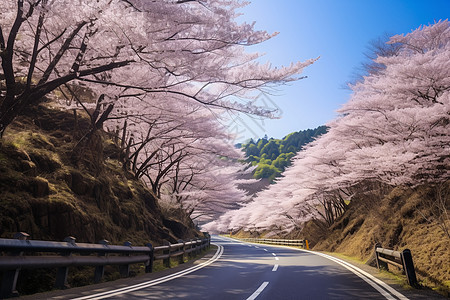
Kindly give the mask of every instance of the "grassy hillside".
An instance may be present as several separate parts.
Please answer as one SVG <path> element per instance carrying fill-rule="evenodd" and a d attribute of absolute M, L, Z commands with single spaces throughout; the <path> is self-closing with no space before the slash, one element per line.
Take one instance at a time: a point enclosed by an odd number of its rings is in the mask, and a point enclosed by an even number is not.
<path fill-rule="evenodd" d="M 14 233 L 21 231 L 29 233 L 32 239 L 61 240 L 68 236 L 75 236 L 78 242 L 96 242 L 105 238 L 115 244 L 130 240 L 135 246 L 150 242 L 159 244 L 165 239 L 173 242 L 180 238 L 190 238 L 198 234 L 190 220 L 181 211 L 172 211 L 170 215 L 164 216 L 154 195 L 130 174 L 124 171 L 118 160 L 120 153 L 111 139 L 101 130 L 96 132 L 91 138 L 80 143 L 89 128 L 89 120 L 79 115 L 75 118 L 71 112 L 57 110 L 41 104 L 16 121 L 9 127 L 0 143 L 0 237 L 11 238 Z"/>

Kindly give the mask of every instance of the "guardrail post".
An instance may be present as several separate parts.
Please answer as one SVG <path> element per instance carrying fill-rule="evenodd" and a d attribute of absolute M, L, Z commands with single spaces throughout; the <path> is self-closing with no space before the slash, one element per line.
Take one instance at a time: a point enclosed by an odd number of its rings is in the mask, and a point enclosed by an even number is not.
<path fill-rule="evenodd" d="M 183 247 L 182 245 L 181 250 L 183 252 L 180 256 L 179 254 L 179 264 L 183 264 L 184 263 L 185 251 L 185 242 L 183 240 L 179 239 L 178 242 L 179 243 L 183 243 Z"/>
<path fill-rule="evenodd" d="M 202 239 L 202 251 L 206 251 L 205 250 L 207 246 L 207 239 Z"/>
<path fill-rule="evenodd" d="M 6 270 L 3 274 L 0 290 L 0 299 L 12 297 L 18 297 L 19 295 L 16 289 L 17 281 L 20 272 L 20 268 L 13 270 Z M 30 235 L 24 232 L 19 232 L 14 235 L 14 239 L 23 240 L 27 240 Z M 14 256 L 21 256 L 24 252 L 14 252 L 9 255 Z"/>
<path fill-rule="evenodd" d="M 207 246 L 206 246 L 208 250 L 210 247 L 210 241 L 211 237 L 209 233 L 207 232 L 202 232 L 207 240 Z"/>
<path fill-rule="evenodd" d="M 171 251 L 170 246 L 171 248 L 171 243 L 165 240 L 163 244 L 168 246 L 168 249 L 163 251 L 163 254 L 168 254 L 168 258 L 164 259 L 163 258 L 163 263 L 165 267 L 170 268 L 171 268 L 170 261 L 170 257 Z"/>
<path fill-rule="evenodd" d="M 66 289 L 70 287 L 67 282 L 68 272 L 69 268 L 66 266 L 62 267 L 59 267 L 57 270 L 55 285 L 55 288 L 60 289 Z M 76 238 L 71 236 L 67 237 L 63 240 L 63 241 L 74 246 L 76 246 Z M 73 253 L 69 251 L 70 252 L 61 253 L 62 256 L 69 256 Z"/>
<path fill-rule="evenodd" d="M 409 249 L 404 249 L 401 253 L 401 258 L 402 262 L 408 282 L 412 287 L 418 288 L 419 286 L 416 276 L 412 257 L 411 252 Z"/>
<path fill-rule="evenodd" d="M 94 277 L 94 281 L 95 283 L 99 283 L 102 279 L 104 274 L 104 265 L 100 265 L 102 266 L 96 266 L 95 271 Z M 110 242 L 106 240 L 102 240 L 97 243 L 100 244 L 107 246 L 109 243 Z M 99 253 L 99 256 L 106 256 L 106 253 Z"/>
<path fill-rule="evenodd" d="M 202 243 L 200 239 L 199 241 L 199 239 L 197 236 L 196 243 L 196 251 L 197 249 L 196 253 L 197 255 L 201 254 L 201 247 Z M 198 242 L 200 241 L 200 243 Z"/>
<path fill-rule="evenodd" d="M 128 264 L 124 264 L 126 265 L 119 265 L 119 272 L 121 277 L 124 278 L 129 277 L 130 265 Z M 124 246 L 126 246 L 131 247 L 132 243 L 128 241 L 126 242 L 124 242 Z M 130 253 L 127 253 L 123 255 L 126 256 L 130 256 Z"/>
<path fill-rule="evenodd" d="M 197 256 L 199 254 L 198 239 L 195 239 L 194 244 L 194 249 L 193 253 L 194 251 L 194 256 Z"/>
<path fill-rule="evenodd" d="M 195 248 L 195 243 L 193 239 L 190 239 L 190 248 L 189 248 L 190 250 L 188 256 L 189 254 L 189 259 L 193 259 L 191 258 L 195 257 L 195 252 L 194 254 L 195 249 L 194 246 Z"/>
<path fill-rule="evenodd" d="M 150 248 L 149 260 L 147 264 L 146 265 L 145 272 L 148 273 L 152 273 L 153 269 L 154 255 L 154 251 L 153 247 L 151 243 L 147 243 L 146 246 Z"/>
<path fill-rule="evenodd" d="M 379 257 L 379 253 L 377 252 L 377 248 L 382 248 L 381 244 L 380 243 L 376 243 L 374 247 L 376 261 L 378 269 L 389 270 L 388 268 L 388 264 L 387 263 L 380 260 Z"/>
<path fill-rule="evenodd" d="M 306 250 L 309 250 L 309 243 L 307 239 L 305 239 L 304 242 L 305 242 L 305 246 Z"/>

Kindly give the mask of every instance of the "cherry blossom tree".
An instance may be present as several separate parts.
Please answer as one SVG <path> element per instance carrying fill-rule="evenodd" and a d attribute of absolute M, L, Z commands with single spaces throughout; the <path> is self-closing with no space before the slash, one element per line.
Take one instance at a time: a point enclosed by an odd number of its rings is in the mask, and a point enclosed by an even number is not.
<path fill-rule="evenodd" d="M 254 107 L 246 100 L 252 97 L 251 92 L 264 87 L 298 79 L 294 76 L 313 61 L 295 63 L 288 67 L 274 68 L 267 64 L 258 63 L 259 54 L 249 54 L 244 51 L 244 46 L 258 44 L 274 36 L 263 31 L 255 31 L 250 24 L 237 24 L 234 20 L 238 14 L 236 10 L 245 4 L 238 1 L 160 1 L 126 0 L 72 1 L 40 0 L 5 0 L 0 3 L 0 49 L 4 86 L 0 101 L 0 135 L 23 109 L 40 101 L 42 97 L 62 88 L 73 94 L 70 84 L 82 84 L 98 95 L 111 95 L 111 100 L 126 97 L 144 97 L 147 93 L 165 97 L 169 95 L 175 101 L 188 100 L 211 106 L 266 115 L 271 113 Z M 234 100 L 230 100 L 229 95 L 235 96 Z"/>
<path fill-rule="evenodd" d="M 449 115 L 450 63 L 448 58 L 450 51 L 450 31 L 448 21 L 442 21 L 432 25 L 422 27 L 406 35 L 393 36 L 389 42 L 402 45 L 397 55 L 378 57 L 376 62 L 385 66 L 385 69 L 376 74 L 366 77 L 364 81 L 352 87 L 354 91 L 353 98 L 338 111 L 344 116 L 337 121 L 335 126 L 345 138 L 353 142 L 356 146 L 348 155 L 347 162 L 362 160 L 366 162 L 355 168 L 347 164 L 345 173 L 358 172 L 358 177 L 379 180 L 393 185 L 404 184 L 415 185 L 427 182 L 436 182 L 448 180 L 449 174 L 449 146 L 450 142 L 449 127 Z"/>
<path fill-rule="evenodd" d="M 246 196 L 244 191 L 239 189 L 236 177 L 238 173 L 243 172 L 243 166 L 227 160 L 222 159 L 218 163 L 215 158 L 210 158 L 214 160 L 199 161 L 197 166 L 191 166 L 194 160 L 190 160 L 185 162 L 191 164 L 188 170 L 176 169 L 177 173 L 171 177 L 172 181 L 167 185 L 173 189 L 168 191 L 167 196 L 175 200 L 178 205 L 184 209 L 193 220 L 197 219 L 203 222 L 214 219 L 228 210 L 237 208 L 237 202 L 244 202 Z"/>
<path fill-rule="evenodd" d="M 231 142 L 231 136 L 226 133 L 226 128 L 220 124 L 220 116 L 196 103 L 168 102 L 155 99 L 151 105 L 145 105 L 146 102 L 140 103 L 139 109 L 134 112 L 128 109 L 126 111 L 127 118 L 121 118 L 121 105 L 117 105 L 106 125 L 110 131 L 121 132 L 121 142 L 117 138 L 117 143 L 122 149 L 125 169 L 132 171 L 137 179 L 143 179 L 153 191 L 161 200 L 175 204 L 185 210 L 188 215 L 198 217 L 211 215 L 216 211 L 222 211 L 246 195 L 237 188 L 236 171 L 243 166 L 238 160 L 243 159 L 242 152 L 234 147 Z"/>

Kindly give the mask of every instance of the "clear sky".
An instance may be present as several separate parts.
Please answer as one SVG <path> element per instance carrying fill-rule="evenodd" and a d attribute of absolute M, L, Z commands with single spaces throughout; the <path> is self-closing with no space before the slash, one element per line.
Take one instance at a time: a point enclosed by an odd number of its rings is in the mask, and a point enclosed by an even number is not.
<path fill-rule="evenodd" d="M 269 32 L 281 32 L 278 36 L 260 45 L 248 49 L 252 51 L 267 53 L 262 60 L 272 62 L 274 66 L 287 65 L 295 61 L 302 61 L 320 56 L 319 60 L 303 72 L 308 78 L 278 88 L 277 96 L 261 97 L 260 105 L 278 106 L 281 112 L 281 119 L 260 121 L 243 118 L 237 121 L 236 125 L 231 125 L 233 131 L 238 134 L 238 141 L 250 138 L 268 137 L 281 138 L 291 132 L 320 126 L 336 117 L 335 111 L 350 98 L 350 90 L 344 88 L 347 82 L 353 79 L 365 57 L 370 42 L 386 34 L 390 36 L 410 32 L 423 24 L 427 25 L 450 17 L 450 0 L 277 0 L 252 0 L 248 6 L 241 10 L 244 15 L 239 20 L 249 22 L 256 22 L 255 29 L 263 29 Z"/>

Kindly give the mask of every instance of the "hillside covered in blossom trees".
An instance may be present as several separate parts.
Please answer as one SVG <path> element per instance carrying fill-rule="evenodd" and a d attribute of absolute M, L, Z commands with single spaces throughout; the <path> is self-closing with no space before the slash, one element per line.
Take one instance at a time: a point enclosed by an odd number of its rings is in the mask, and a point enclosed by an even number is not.
<path fill-rule="evenodd" d="M 244 154 L 233 146 L 233 138 L 225 125 L 229 113 L 243 113 L 265 117 L 272 117 L 275 111 L 254 105 L 255 96 L 283 84 L 301 79 L 302 70 L 317 59 L 280 66 L 260 62 L 261 54 L 247 51 L 248 47 L 262 43 L 277 35 L 254 29 L 254 24 L 238 23 L 239 9 L 247 4 L 240 1 L 181 1 L 103 0 L 97 1 L 7 0 L 0 3 L 0 54 L 1 62 L 0 85 L 0 139 L 3 151 L 0 211 L 2 218 L 1 236 L 8 236 L 17 231 L 35 231 L 33 238 L 59 236 L 51 222 L 41 222 L 41 217 L 33 214 L 33 202 L 51 206 L 63 202 L 64 209 L 77 211 L 76 223 L 92 228 L 87 237 L 93 240 L 101 233 L 110 232 L 92 224 L 91 214 L 102 214 L 112 226 L 136 226 L 149 234 L 151 229 L 137 221 L 130 221 L 130 201 L 147 208 L 139 211 L 153 213 L 158 206 L 169 214 L 182 210 L 188 220 L 211 220 L 247 197 L 239 187 L 238 176 L 249 171 L 240 163 Z M 143 197 L 137 196 L 134 182 L 144 185 L 148 190 Z M 55 111 L 56 119 L 60 120 L 59 110 L 67 112 L 61 124 L 56 124 L 48 110 Z M 14 198 L 19 192 L 32 193 L 31 197 Z M 118 237 L 112 234 L 102 237 L 114 241 Z M 70 235 L 71 228 L 62 230 Z M 45 146 L 37 151 L 34 146 Z M 124 175 L 116 175 L 120 169 Z"/>
<path fill-rule="evenodd" d="M 339 109 L 339 117 L 326 124 L 328 131 L 310 144 L 293 158 L 293 163 L 273 185 L 257 194 L 251 201 L 242 204 L 239 209 L 226 212 L 217 220 L 207 224 L 204 228 L 221 232 L 245 233 L 258 236 L 295 236 L 312 239 L 319 249 L 331 251 L 338 250 L 366 259 L 377 241 L 395 248 L 408 246 L 416 250 L 423 267 L 436 263 L 427 271 L 435 272 L 441 283 L 448 282 L 448 274 L 437 270 L 448 270 L 448 252 L 448 244 L 450 240 L 450 192 L 449 188 L 450 168 L 450 23 L 446 20 L 423 26 L 407 34 L 392 36 L 387 43 L 375 53 L 376 58 L 366 67 L 367 74 L 350 86 L 353 92 L 350 100 Z M 427 240 L 428 245 L 432 244 L 439 258 L 431 258 L 427 248 L 420 245 L 422 240 Z"/>

